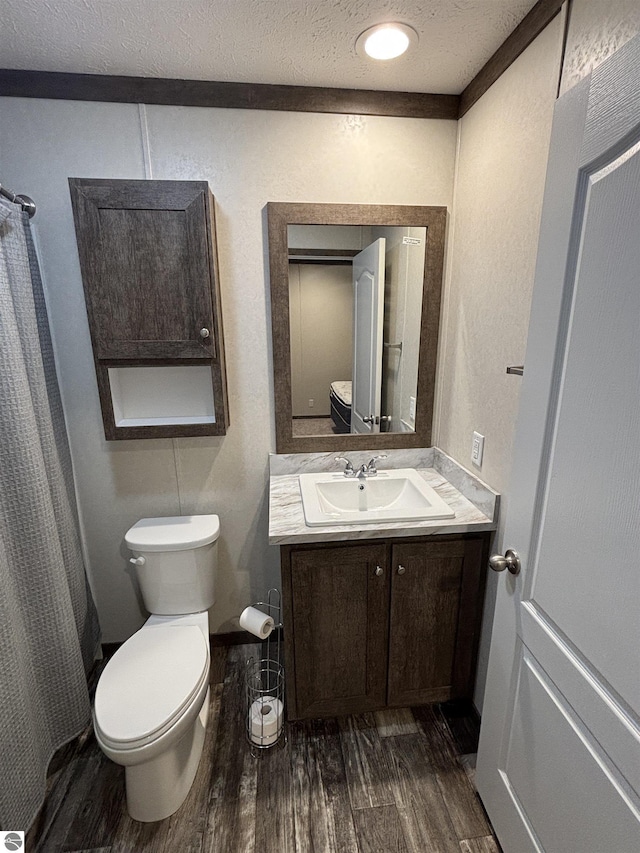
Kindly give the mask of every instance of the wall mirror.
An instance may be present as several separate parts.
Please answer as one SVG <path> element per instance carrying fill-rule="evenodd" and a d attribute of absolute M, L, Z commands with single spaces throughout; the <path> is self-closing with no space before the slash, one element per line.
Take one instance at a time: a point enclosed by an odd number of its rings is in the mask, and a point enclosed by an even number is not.
<path fill-rule="evenodd" d="M 269 244 L 276 426 L 276 450 L 280 453 L 430 446 L 442 283 L 446 213 L 445 207 L 271 203 L 267 205 Z"/>

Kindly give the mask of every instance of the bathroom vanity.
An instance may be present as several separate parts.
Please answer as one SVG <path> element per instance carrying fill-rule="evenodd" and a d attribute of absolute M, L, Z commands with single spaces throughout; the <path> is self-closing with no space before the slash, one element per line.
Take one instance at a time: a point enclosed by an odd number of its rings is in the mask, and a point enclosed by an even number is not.
<path fill-rule="evenodd" d="M 435 207 L 269 203 L 268 218 L 277 456 L 271 455 L 269 543 L 280 545 L 287 682 L 287 715 L 291 719 L 356 713 L 472 695 L 490 536 L 496 525 L 499 495 L 431 444 L 447 209 Z M 349 307 L 354 319 L 349 363 L 337 368 L 332 360 L 337 344 L 311 349 L 318 339 L 336 341 L 331 327 L 319 334 L 312 311 L 311 332 L 291 323 L 299 313 L 303 275 L 294 271 L 305 259 L 321 265 L 328 259 L 350 265 Z M 350 434 L 309 434 L 297 420 L 329 390 L 334 378 L 352 381 L 352 421 Z M 356 471 L 364 465 L 363 479 L 381 451 L 384 455 L 377 478 L 356 482 Z M 300 380 L 301 363 L 314 365 L 324 384 Z M 354 463 L 353 479 L 343 477 L 345 455 Z M 376 246 L 385 263 L 364 262 Z M 330 319 L 348 310 L 328 302 Z M 301 358 L 302 343 L 310 347 Z"/>
<path fill-rule="evenodd" d="M 455 512 L 453 518 L 389 523 L 306 525 L 300 491 L 299 473 L 337 468 L 332 454 L 300 454 L 271 457 L 270 510 L 270 542 L 280 544 L 283 595 L 288 718 L 294 719 L 356 713 L 390 707 L 403 707 L 472 695 L 490 536 L 496 525 L 499 496 L 437 449 L 389 452 L 385 464 L 389 468 L 412 466 Z"/>

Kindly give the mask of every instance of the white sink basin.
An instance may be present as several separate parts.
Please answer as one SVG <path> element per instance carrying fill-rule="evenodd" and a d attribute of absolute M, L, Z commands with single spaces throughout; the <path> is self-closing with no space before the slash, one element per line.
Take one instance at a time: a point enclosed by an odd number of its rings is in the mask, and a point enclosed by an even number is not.
<path fill-rule="evenodd" d="M 375 523 L 394 521 L 452 518 L 455 514 L 445 501 L 436 493 L 414 469 L 398 469 L 378 472 L 376 476 L 362 480 L 355 478 L 347 478 L 340 472 L 332 473 L 300 474 L 299 479 L 306 525 L 313 526 L 344 524 Z"/>

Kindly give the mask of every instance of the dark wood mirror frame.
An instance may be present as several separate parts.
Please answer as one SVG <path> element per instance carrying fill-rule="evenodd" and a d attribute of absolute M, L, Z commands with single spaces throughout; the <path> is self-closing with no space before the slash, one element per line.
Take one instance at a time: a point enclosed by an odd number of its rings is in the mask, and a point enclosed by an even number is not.
<path fill-rule="evenodd" d="M 283 453 L 427 447 L 431 446 L 433 408 L 444 258 L 444 249 L 447 211 L 445 207 L 424 206 L 290 203 L 269 202 L 267 208 L 269 250 L 275 410 L 276 452 Z M 293 425 L 291 389 L 292 385 L 289 316 L 289 280 L 288 225 L 355 225 L 415 227 L 427 227 L 417 390 L 417 406 L 414 432 L 361 435 L 342 434 L 318 436 L 293 436 Z"/>

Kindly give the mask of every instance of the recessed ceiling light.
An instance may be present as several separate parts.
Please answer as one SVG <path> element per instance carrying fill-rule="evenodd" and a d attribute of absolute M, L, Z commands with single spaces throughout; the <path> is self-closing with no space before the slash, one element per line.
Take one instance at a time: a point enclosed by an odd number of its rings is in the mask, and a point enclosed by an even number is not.
<path fill-rule="evenodd" d="M 405 53 L 410 45 L 417 42 L 418 36 L 415 30 L 405 24 L 395 23 L 387 23 L 374 26 L 364 31 L 358 38 L 356 42 L 356 49 L 359 55 L 379 60 L 386 60 L 395 58 Z"/>

